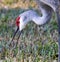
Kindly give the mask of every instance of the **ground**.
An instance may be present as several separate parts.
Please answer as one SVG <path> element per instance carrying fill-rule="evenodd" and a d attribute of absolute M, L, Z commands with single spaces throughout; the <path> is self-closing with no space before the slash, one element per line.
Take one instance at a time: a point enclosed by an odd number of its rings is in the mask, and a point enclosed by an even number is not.
<path fill-rule="evenodd" d="M 17 0 L 8 0 L 10 1 L 6 0 L 7 1 L 1 0 L 0 5 L 0 62 L 57 62 L 58 54 L 58 33 L 57 29 L 58 31 L 57 20 L 54 12 L 50 22 L 45 25 L 41 26 L 38 26 L 32 22 L 29 23 L 24 30 L 20 37 L 19 42 L 19 43 L 15 49 L 10 48 L 10 50 L 8 44 L 11 40 L 16 29 L 15 21 L 17 16 L 21 13 L 29 9 L 35 8 L 33 9 L 36 10 L 37 10 L 37 6 L 35 2 L 30 0 L 29 1 L 27 0 L 28 1 L 24 0 L 20 1 L 21 0 L 15 1 Z M 17 37 L 19 33 L 18 33 L 15 38 L 14 41 L 16 41 Z"/>

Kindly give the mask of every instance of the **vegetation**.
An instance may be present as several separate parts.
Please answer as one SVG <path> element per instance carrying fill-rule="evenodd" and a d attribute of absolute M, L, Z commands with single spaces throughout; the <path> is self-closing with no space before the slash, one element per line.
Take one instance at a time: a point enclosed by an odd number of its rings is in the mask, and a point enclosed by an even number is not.
<path fill-rule="evenodd" d="M 15 20 L 18 15 L 26 10 L 30 9 L 29 8 L 31 9 L 32 7 L 36 8 L 36 3 L 32 2 L 32 1 L 28 4 L 27 4 L 26 8 L 24 7 L 26 3 L 28 1 L 21 0 L 23 1 L 17 0 L 7 0 L 5 1 L 3 0 L 3 3 L 1 1 L 0 5 L 1 3 L 0 10 L 0 61 L 3 62 L 52 62 L 56 61 L 57 62 L 58 54 L 58 41 L 57 43 L 58 37 L 58 33 L 57 28 L 58 30 L 55 14 L 53 14 L 53 16 L 50 22 L 43 26 L 38 26 L 32 22 L 29 23 L 26 27 L 21 35 L 19 40 L 19 44 L 17 45 L 15 49 L 10 48 L 10 50 L 8 44 L 11 40 L 16 28 L 15 21 Z M 19 33 L 18 32 L 14 40 L 15 42 L 17 38 Z M 21 3 L 21 5 L 19 7 L 19 3 Z M 16 5 L 18 6 L 14 7 L 15 3 Z M 24 6 L 22 3 L 21 2 L 25 3 L 24 4 Z M 32 5 L 28 5 L 30 4 L 32 3 Z M 21 7 L 22 5 L 23 7 Z M 2 6 L 3 5 L 3 8 Z"/>

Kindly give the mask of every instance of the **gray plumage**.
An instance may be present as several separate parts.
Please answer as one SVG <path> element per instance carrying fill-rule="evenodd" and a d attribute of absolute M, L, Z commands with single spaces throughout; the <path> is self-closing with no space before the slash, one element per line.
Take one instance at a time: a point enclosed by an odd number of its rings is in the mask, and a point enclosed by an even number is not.
<path fill-rule="evenodd" d="M 51 7 L 55 12 L 58 8 L 60 4 L 60 0 L 34 0 L 41 5 L 45 5 L 44 4 Z"/>
<path fill-rule="evenodd" d="M 20 25 L 16 27 L 18 27 L 17 30 L 14 35 L 12 39 L 12 42 L 14 38 L 16 34 L 16 33 L 18 30 L 19 29 L 21 35 L 21 33 L 22 31 L 25 27 L 28 22 L 31 21 L 35 22 L 37 25 L 42 25 L 49 21 L 51 18 L 53 10 L 56 14 L 57 19 L 58 23 L 58 30 L 59 34 L 58 47 L 58 62 L 60 62 L 60 16 L 59 12 L 60 0 L 33 0 L 36 1 L 38 5 L 38 8 L 41 12 L 42 16 L 40 16 L 37 12 L 33 10 L 29 10 L 24 12 L 19 15 L 19 18 L 21 18 L 17 21 L 21 22 L 18 24 Z M 18 38 L 19 38 L 19 37 L 18 36 Z M 20 36 L 20 35 L 19 35 L 19 36 Z"/>

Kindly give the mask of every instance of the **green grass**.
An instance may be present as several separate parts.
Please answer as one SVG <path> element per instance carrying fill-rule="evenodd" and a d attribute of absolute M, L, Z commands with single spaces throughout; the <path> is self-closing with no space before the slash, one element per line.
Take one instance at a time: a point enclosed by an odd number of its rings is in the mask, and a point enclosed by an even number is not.
<path fill-rule="evenodd" d="M 57 43 L 58 35 L 57 28 L 58 30 L 57 24 L 55 20 L 56 20 L 55 17 L 55 16 L 54 14 L 51 20 L 48 24 L 45 25 L 40 27 L 35 24 L 32 22 L 29 23 L 26 27 L 21 35 L 20 40 L 20 45 L 18 46 L 14 49 L 13 50 L 9 49 L 7 44 L 7 42 L 8 44 L 11 39 L 15 30 L 13 29 L 16 27 L 15 24 L 15 20 L 18 15 L 24 11 L 23 9 L 17 9 L 19 8 L 15 9 L 9 9 L 5 14 L 4 11 L 1 13 L 0 18 L 0 23 L 1 21 L 0 26 L 0 37 L 4 38 L 0 41 L 0 48 L 2 52 L 0 54 L 0 59 L 4 61 L 2 62 L 14 62 L 15 59 L 16 61 L 17 62 L 26 62 L 24 61 L 29 62 L 29 61 L 32 62 L 54 62 L 52 61 L 57 60 L 58 56 L 57 58 L 56 56 L 58 52 L 58 44 Z M 13 19 L 13 23 L 12 25 L 12 21 Z M 16 38 L 18 35 L 17 33 Z M 1 10 L 3 10 L 2 8 Z"/>

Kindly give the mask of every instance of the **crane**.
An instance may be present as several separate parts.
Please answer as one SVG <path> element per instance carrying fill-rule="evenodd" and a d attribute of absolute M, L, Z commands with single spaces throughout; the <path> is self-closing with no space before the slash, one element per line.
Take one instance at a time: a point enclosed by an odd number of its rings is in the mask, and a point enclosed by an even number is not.
<path fill-rule="evenodd" d="M 28 23 L 28 22 L 32 21 L 38 25 L 42 25 L 50 21 L 52 14 L 53 10 L 56 14 L 56 15 L 58 23 L 58 30 L 59 34 L 58 45 L 58 62 L 60 62 L 60 20 L 59 7 L 60 0 L 34 0 L 38 3 L 39 9 L 41 12 L 42 16 L 41 16 L 34 10 L 28 10 L 20 14 L 16 19 L 16 23 L 17 29 L 14 34 L 12 40 L 12 42 L 15 36 L 19 29 L 20 32 L 17 40 L 17 42 L 19 38 L 24 28 L 25 28 Z"/>

